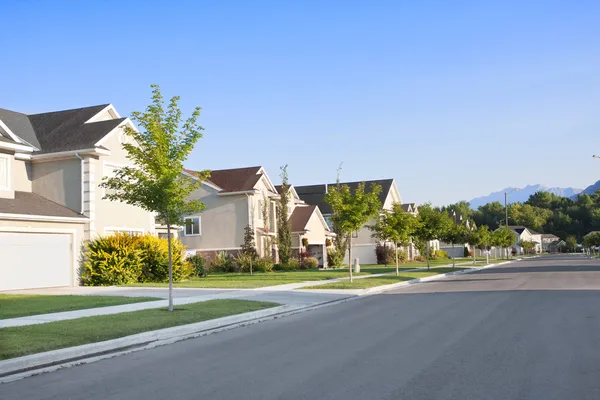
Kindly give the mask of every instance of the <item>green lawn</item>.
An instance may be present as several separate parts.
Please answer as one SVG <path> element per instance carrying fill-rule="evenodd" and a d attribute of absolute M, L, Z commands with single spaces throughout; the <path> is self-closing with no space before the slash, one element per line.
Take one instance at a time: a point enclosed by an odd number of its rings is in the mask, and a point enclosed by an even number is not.
<path fill-rule="evenodd" d="M 58 349 L 113 339 L 143 332 L 204 321 L 231 315 L 255 311 L 277 306 L 276 303 L 226 299 L 189 304 L 176 307 L 176 311 L 170 313 L 165 309 L 153 309 L 110 315 L 90 317 L 28 326 L 4 328 L 0 329 L 0 335 L 2 342 L 0 349 L 0 359 L 5 359 Z"/>
<path fill-rule="evenodd" d="M 256 273 L 252 275 L 245 273 L 214 274 L 204 278 L 192 278 L 183 282 L 175 283 L 174 287 L 191 288 L 256 288 L 308 281 L 316 281 L 340 278 L 344 278 L 348 276 L 348 269 L 339 269 L 337 270 L 315 270 L 284 272 Z M 155 286 L 164 287 L 169 285 L 165 283 L 142 283 L 140 284 L 134 284 L 129 286 Z M 361 272 L 360 275 L 368 275 L 368 272 Z"/>
<path fill-rule="evenodd" d="M 363 289 L 395 283 L 439 274 L 461 270 L 461 268 L 437 268 L 430 271 L 401 272 L 399 276 L 393 275 L 355 280 L 351 283 L 347 281 L 333 283 L 309 287 L 302 289 Z"/>
<path fill-rule="evenodd" d="M 131 297 L 109 296 L 88 296 L 66 295 L 38 295 L 0 294 L 0 319 L 4 319 L 34 315 L 76 310 L 126 304 L 157 300 L 162 299 L 149 297 Z"/>

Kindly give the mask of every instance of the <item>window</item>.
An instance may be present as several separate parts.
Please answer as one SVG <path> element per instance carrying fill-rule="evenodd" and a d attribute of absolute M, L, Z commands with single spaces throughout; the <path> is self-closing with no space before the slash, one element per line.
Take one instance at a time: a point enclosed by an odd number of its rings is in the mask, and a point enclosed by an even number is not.
<path fill-rule="evenodd" d="M 189 218 L 186 218 L 185 221 L 186 224 L 185 229 L 185 236 L 197 236 L 201 235 L 201 222 L 200 217 L 193 217 Z"/>
<path fill-rule="evenodd" d="M 7 155 L 0 154 L 0 189 L 10 190 L 10 160 Z"/>

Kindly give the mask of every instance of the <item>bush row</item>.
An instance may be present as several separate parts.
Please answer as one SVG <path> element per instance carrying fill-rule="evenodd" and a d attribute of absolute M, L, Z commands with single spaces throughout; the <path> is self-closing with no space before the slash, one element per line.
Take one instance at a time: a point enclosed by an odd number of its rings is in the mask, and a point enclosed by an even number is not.
<path fill-rule="evenodd" d="M 204 277 L 211 273 L 248 273 L 252 270 L 254 272 L 288 271 L 312 269 L 317 268 L 319 264 L 318 260 L 311 256 L 305 256 L 300 259 L 291 258 L 287 265 L 275 264 L 270 257 L 254 257 L 248 254 L 240 253 L 236 256 L 229 255 L 224 252 L 218 252 L 211 260 L 200 254 L 193 255 L 188 258 L 188 262 L 192 265 L 196 276 Z"/>
<path fill-rule="evenodd" d="M 99 237 L 88 242 L 84 248 L 81 275 L 82 284 L 90 286 L 97 286 L 130 284 L 140 282 L 168 282 L 168 241 L 151 235 L 136 236 L 124 233 L 117 233 L 110 236 Z M 192 265 L 183 259 L 183 246 L 179 240 L 173 239 L 172 244 L 173 280 L 180 281 L 189 277 L 194 271 Z"/>

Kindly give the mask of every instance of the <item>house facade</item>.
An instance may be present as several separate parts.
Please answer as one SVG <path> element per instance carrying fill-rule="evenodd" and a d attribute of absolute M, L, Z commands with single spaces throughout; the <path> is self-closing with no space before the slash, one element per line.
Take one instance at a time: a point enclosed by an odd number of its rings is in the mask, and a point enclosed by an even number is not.
<path fill-rule="evenodd" d="M 550 252 L 557 251 L 556 245 L 560 242 L 560 238 L 558 236 L 551 234 L 541 234 L 542 247 L 542 251 L 545 252 Z"/>
<path fill-rule="evenodd" d="M 292 247 L 294 255 L 304 252 L 308 252 L 319 261 L 319 266 L 323 268 L 327 268 L 327 243 L 335 236 L 317 205 L 309 205 L 302 200 L 293 186 L 289 186 L 289 199 L 288 212 L 292 236 Z M 275 187 L 280 195 L 282 192 L 282 186 Z"/>
<path fill-rule="evenodd" d="M 542 246 L 542 235 L 524 226 L 509 226 L 508 228 L 516 234 L 516 242 L 510 247 L 515 250 L 518 255 L 523 254 L 523 249 L 520 245 L 521 241 L 532 241 L 536 243 L 534 250 L 537 253 L 541 252 Z"/>
<path fill-rule="evenodd" d="M 360 264 L 376 264 L 377 260 L 375 251 L 378 241 L 372 237 L 372 233 L 366 226 L 375 224 L 375 219 L 367 223 L 358 231 L 352 234 L 352 245 L 353 257 L 359 259 Z M 324 184 L 304 186 L 294 186 L 301 200 L 310 205 L 317 206 L 326 220 L 331 216 L 332 212 L 331 206 L 325 202 L 325 197 L 328 192 L 328 188 L 337 184 Z M 371 184 L 377 184 L 381 186 L 382 190 L 379 197 L 383 209 L 391 210 L 393 203 L 401 203 L 401 198 L 396 184 L 394 179 L 366 181 L 366 190 L 368 191 Z M 361 182 L 347 182 L 341 184 L 349 186 L 351 190 L 355 190 Z"/>
<path fill-rule="evenodd" d="M 180 239 L 185 246 L 188 254 L 201 254 L 211 257 L 222 251 L 233 255 L 237 254 L 244 242 L 245 227 L 250 226 L 254 232 L 257 250 L 260 256 L 276 255 L 277 249 L 274 239 L 277 235 L 276 210 L 279 194 L 263 168 L 258 166 L 252 167 L 211 171 L 208 180 L 201 182 L 201 186 L 190 195 L 190 199 L 202 201 L 206 206 L 203 210 L 186 218 L 186 224 L 180 233 Z M 188 175 L 195 178 L 195 171 L 185 170 Z"/>
<path fill-rule="evenodd" d="M 0 108 L 0 253 L 4 256 L 0 267 L 0 290 L 5 290 L 76 285 L 78 281 L 79 256 L 83 242 L 97 236 L 119 231 L 137 233 L 155 233 L 154 215 L 140 208 L 117 202 L 102 200 L 105 193 L 99 186 L 104 176 L 112 176 L 117 169 L 130 164 L 122 145 L 129 137 L 124 134 L 124 126 L 134 127 L 129 118 L 122 118 L 111 104 L 37 114 L 26 114 Z"/>

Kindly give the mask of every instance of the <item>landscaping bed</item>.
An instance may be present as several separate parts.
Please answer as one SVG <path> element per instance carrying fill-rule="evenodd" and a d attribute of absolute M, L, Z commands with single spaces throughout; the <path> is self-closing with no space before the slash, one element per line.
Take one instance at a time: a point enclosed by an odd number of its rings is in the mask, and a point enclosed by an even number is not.
<path fill-rule="evenodd" d="M 222 317 L 275 307 L 276 303 L 226 299 L 224 300 L 214 300 L 177 306 L 175 312 L 168 312 L 166 308 L 145 310 L 125 313 L 90 317 L 26 326 L 4 328 L 0 329 L 1 344 L 0 349 L 0 359 L 5 359 L 91 343 L 99 342 L 149 331 L 199 322 Z"/>
<path fill-rule="evenodd" d="M 364 289 L 378 286 L 387 285 L 399 282 L 441 274 L 449 272 L 453 272 L 462 270 L 465 268 L 437 268 L 427 271 L 401 272 L 399 276 L 393 275 L 354 280 L 351 284 L 349 281 L 338 282 L 308 287 L 302 289 Z"/>
<path fill-rule="evenodd" d="M 77 310 L 118 305 L 151 301 L 162 300 L 158 298 L 146 297 L 99 296 L 57 295 L 32 295 L 10 294 L 0 294 L 0 319 L 5 319 L 44 314 Z"/>

